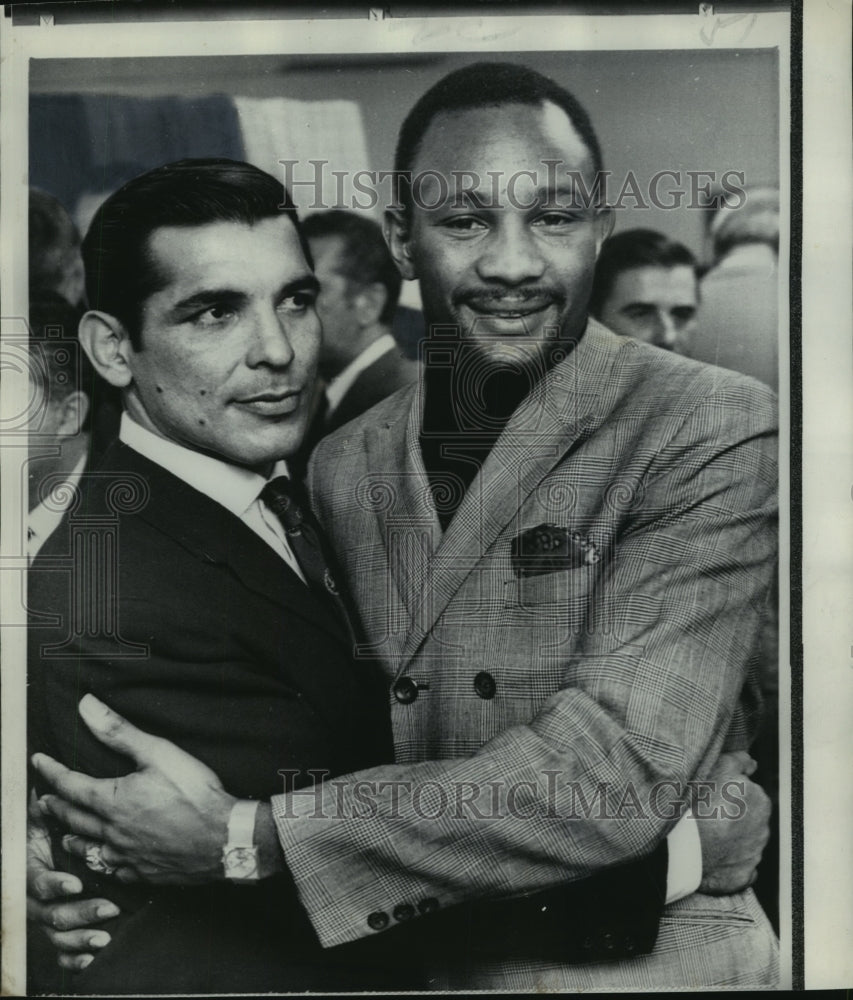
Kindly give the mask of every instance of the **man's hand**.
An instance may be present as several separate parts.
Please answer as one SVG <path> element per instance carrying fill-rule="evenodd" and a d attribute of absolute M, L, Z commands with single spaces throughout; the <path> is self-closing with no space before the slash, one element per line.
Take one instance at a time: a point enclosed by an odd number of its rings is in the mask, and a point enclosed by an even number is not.
<path fill-rule="evenodd" d="M 770 836 L 769 820 L 771 813 L 770 799 L 760 786 L 749 780 L 757 766 L 747 753 L 722 754 L 706 783 L 714 785 L 710 800 L 703 802 L 701 810 L 696 808 L 702 851 L 703 877 L 698 891 L 713 895 L 724 895 L 744 889 L 754 883 L 763 850 Z M 711 816 L 716 813 L 720 818 L 702 818 L 703 814 Z"/>
<path fill-rule="evenodd" d="M 82 970 L 93 961 L 93 951 L 104 947 L 110 942 L 110 935 L 105 931 L 97 928 L 97 924 L 118 915 L 119 909 L 107 899 L 69 899 L 82 891 L 82 884 L 75 876 L 55 870 L 49 836 L 33 793 L 28 808 L 29 817 L 27 832 L 27 918 L 39 925 L 57 951 L 58 964 L 63 968 L 71 970 Z"/>
<path fill-rule="evenodd" d="M 124 882 L 139 879 L 158 884 L 203 883 L 223 878 L 222 855 L 230 812 L 236 799 L 225 791 L 214 772 L 170 742 L 141 731 L 89 694 L 80 701 L 79 712 L 93 734 L 108 746 L 133 758 L 139 769 L 123 778 L 97 779 L 71 771 L 45 755 L 35 754 L 32 764 L 58 794 L 43 796 L 40 805 L 78 835 L 64 838 L 65 849 L 84 858 L 93 844 L 104 844 L 101 857 Z"/>

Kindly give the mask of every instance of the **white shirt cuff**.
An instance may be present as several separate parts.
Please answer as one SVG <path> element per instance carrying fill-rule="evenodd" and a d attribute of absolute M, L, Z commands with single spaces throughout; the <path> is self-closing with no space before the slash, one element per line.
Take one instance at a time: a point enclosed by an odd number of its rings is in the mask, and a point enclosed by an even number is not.
<path fill-rule="evenodd" d="M 701 844 L 696 818 L 687 812 L 667 836 L 668 854 L 667 888 L 666 903 L 669 904 L 694 893 L 700 886 L 702 875 L 702 863 Z"/>

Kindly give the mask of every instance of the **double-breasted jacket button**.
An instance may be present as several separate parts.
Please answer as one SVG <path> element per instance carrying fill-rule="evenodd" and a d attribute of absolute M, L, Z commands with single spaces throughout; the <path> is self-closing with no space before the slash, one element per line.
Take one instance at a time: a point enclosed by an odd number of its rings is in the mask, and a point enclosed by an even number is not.
<path fill-rule="evenodd" d="M 418 686 L 412 678 L 408 677 L 402 677 L 396 681 L 393 687 L 393 694 L 397 701 L 403 704 L 409 704 L 418 698 Z"/>
<path fill-rule="evenodd" d="M 404 903 L 396 906 L 393 911 L 393 916 L 396 921 L 401 922 L 411 919 L 415 914 L 415 909 L 410 903 Z"/>
<path fill-rule="evenodd" d="M 437 911 L 440 905 L 437 899 L 430 897 L 419 901 L 417 905 L 418 911 L 422 914 L 426 914 Z"/>
<path fill-rule="evenodd" d="M 382 911 L 376 911 L 369 914 L 367 921 L 370 928 L 377 931 L 385 929 L 389 924 L 389 918 L 388 914 Z"/>
<path fill-rule="evenodd" d="M 486 700 L 493 698 L 496 692 L 496 683 L 494 678 L 488 671 L 481 671 L 474 677 L 474 688 L 479 697 Z"/>

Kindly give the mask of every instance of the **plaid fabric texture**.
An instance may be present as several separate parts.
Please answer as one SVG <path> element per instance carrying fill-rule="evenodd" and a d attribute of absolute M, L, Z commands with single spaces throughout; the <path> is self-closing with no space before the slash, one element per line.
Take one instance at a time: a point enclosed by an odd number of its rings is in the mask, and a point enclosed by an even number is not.
<path fill-rule="evenodd" d="M 479 896 L 506 896 L 558 885 L 648 852 L 670 829 L 687 782 L 707 775 L 722 750 L 747 747 L 754 732 L 757 708 L 749 666 L 776 552 L 776 424 L 774 396 L 755 381 L 615 336 L 592 321 L 576 350 L 544 379 L 512 418 L 442 535 L 435 508 L 449 497 L 431 493 L 419 455 L 419 388 L 402 390 L 322 443 L 312 461 L 309 484 L 315 511 L 333 543 L 368 637 L 361 652 L 382 662 L 389 681 L 396 763 L 328 784 L 310 795 L 277 797 L 273 806 L 288 864 L 322 943 L 329 946 L 375 932 L 376 914 L 391 914 L 403 903 L 419 911 Z M 695 970 L 695 985 L 769 980 L 774 944 L 769 925 L 747 892 L 733 915 L 730 901 L 694 896 L 716 917 L 698 921 L 682 903 L 667 910 L 677 927 L 661 934 L 659 988 Z M 539 524 L 566 528 L 595 553 L 591 563 L 522 576 L 512 570 L 513 541 Z M 721 920 L 741 935 L 753 932 L 751 965 L 740 945 L 697 956 Z M 608 981 L 557 965 L 543 980 L 555 988 L 607 985 Z M 545 972 L 507 958 L 503 988 L 531 988 Z M 495 985 L 495 972 L 471 967 L 453 988 Z"/>

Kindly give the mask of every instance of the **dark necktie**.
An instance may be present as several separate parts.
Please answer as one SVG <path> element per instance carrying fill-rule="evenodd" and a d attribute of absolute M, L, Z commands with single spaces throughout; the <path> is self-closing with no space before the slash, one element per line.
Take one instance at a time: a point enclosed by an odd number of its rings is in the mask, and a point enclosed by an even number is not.
<path fill-rule="evenodd" d="M 286 476 L 280 476 L 268 482 L 260 493 L 260 499 L 276 516 L 284 528 L 288 542 L 300 566 L 311 589 L 331 606 L 353 637 L 352 612 L 347 606 L 337 586 L 329 565 L 330 561 L 313 518 L 298 500 L 292 480 Z"/>

